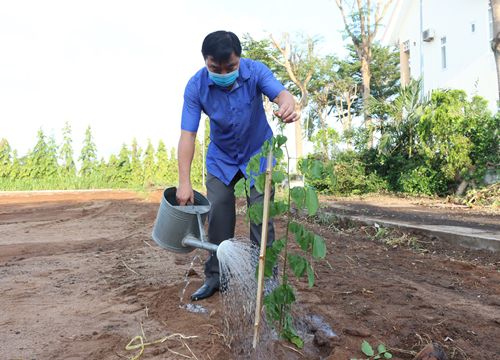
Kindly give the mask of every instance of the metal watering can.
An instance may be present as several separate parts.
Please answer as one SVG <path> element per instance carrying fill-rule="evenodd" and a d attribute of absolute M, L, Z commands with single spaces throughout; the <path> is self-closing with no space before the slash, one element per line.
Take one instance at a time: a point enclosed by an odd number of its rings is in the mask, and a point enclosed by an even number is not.
<path fill-rule="evenodd" d="M 203 195 L 194 190 L 194 204 L 190 205 L 182 206 L 177 205 L 176 196 L 176 187 L 170 187 L 164 191 L 152 233 L 152 239 L 161 247 L 168 250 L 179 253 L 188 253 L 198 248 L 213 252 L 217 251 L 218 246 L 207 241 L 204 230 L 204 222 L 207 216 L 211 206 L 209 201 Z"/>

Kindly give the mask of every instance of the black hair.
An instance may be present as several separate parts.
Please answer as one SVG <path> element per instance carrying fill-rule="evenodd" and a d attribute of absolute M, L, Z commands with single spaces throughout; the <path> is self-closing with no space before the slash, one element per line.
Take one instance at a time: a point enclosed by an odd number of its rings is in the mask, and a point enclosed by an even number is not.
<path fill-rule="evenodd" d="M 236 56 L 241 57 L 242 50 L 240 41 L 238 37 L 232 32 L 222 30 L 213 32 L 207 35 L 204 40 L 202 46 L 202 54 L 205 60 L 206 60 L 208 56 L 212 56 L 216 62 L 224 62 L 228 60 L 233 52 L 234 52 Z"/>

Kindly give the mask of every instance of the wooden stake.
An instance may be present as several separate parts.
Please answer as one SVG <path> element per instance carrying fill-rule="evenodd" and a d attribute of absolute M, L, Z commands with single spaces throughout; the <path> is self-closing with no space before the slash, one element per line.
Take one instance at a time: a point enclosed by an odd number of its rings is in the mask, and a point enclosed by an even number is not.
<path fill-rule="evenodd" d="M 255 349 L 257 345 L 258 339 L 262 308 L 262 298 L 264 283 L 264 278 L 265 262 L 268 233 L 269 205 L 271 195 L 272 177 L 272 169 L 273 155 L 271 149 L 268 154 L 267 161 L 264 195 L 262 229 L 260 246 L 259 267 L 257 285 L 257 291 L 256 304 L 254 330 L 253 347 Z"/>

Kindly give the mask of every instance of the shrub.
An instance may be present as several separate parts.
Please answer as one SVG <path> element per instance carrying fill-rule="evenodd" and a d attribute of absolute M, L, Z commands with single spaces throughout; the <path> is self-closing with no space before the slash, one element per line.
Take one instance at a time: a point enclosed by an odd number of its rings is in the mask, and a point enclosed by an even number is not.
<path fill-rule="evenodd" d="M 403 172 L 398 181 L 399 189 L 406 193 L 416 195 L 429 195 L 445 193 L 447 189 L 446 182 L 440 173 L 426 166 L 419 166 L 411 170 Z"/>

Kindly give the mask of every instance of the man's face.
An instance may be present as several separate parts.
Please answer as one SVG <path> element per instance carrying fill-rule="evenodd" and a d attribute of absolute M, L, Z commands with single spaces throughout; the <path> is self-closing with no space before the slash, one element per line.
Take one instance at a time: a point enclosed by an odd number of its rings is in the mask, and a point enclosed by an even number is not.
<path fill-rule="evenodd" d="M 234 71 L 239 68 L 240 58 L 233 52 L 228 60 L 224 62 L 216 62 L 212 56 L 207 56 L 205 61 L 207 69 L 211 72 L 219 74 L 226 74 Z"/>

